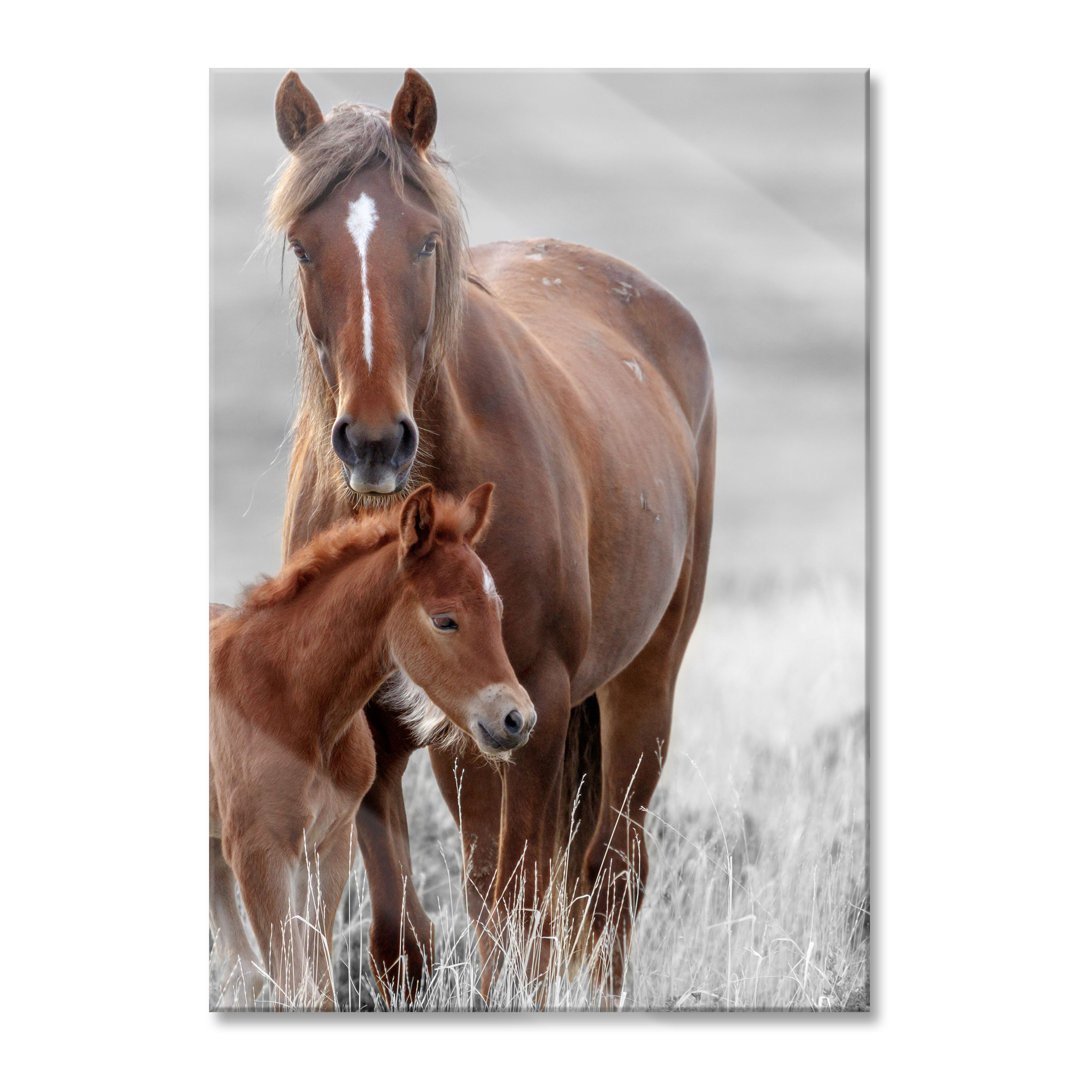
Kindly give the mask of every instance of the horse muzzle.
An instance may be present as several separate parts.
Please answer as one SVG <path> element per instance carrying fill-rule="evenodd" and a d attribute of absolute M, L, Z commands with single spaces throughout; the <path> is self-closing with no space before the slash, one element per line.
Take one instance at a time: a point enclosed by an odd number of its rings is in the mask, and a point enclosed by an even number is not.
<path fill-rule="evenodd" d="M 342 463 L 345 480 L 349 487 L 358 494 L 391 494 L 405 488 L 415 458 L 418 444 L 418 432 L 415 422 L 407 415 L 400 416 L 394 424 L 382 429 L 373 429 L 355 422 L 347 415 L 341 415 L 335 422 L 331 436 L 332 447 Z"/>
<path fill-rule="evenodd" d="M 473 713 L 469 724 L 470 732 L 479 749 L 488 755 L 500 755 L 523 746 L 528 740 L 536 724 L 537 714 L 527 696 L 521 702 L 522 694 L 509 695 L 508 688 L 491 687 L 483 695 L 489 699 L 484 708 Z"/>

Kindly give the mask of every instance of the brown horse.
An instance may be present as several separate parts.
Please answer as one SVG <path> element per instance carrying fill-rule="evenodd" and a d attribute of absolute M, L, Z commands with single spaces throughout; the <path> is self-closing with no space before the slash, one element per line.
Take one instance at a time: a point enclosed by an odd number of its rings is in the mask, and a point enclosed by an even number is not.
<path fill-rule="evenodd" d="M 362 708 L 396 668 L 402 672 L 405 695 L 433 708 L 419 710 L 414 721 L 424 735 L 447 738 L 460 729 L 487 757 L 502 758 L 528 740 L 537 715 L 513 673 L 501 637 L 502 606 L 488 571 L 472 549 L 487 527 L 492 485 L 487 483 L 458 503 L 420 487 L 400 508 L 333 528 L 296 553 L 277 577 L 251 590 L 239 609 L 210 606 L 210 803 L 211 921 L 231 957 L 224 1001 L 251 1006 L 263 980 L 235 906 L 234 873 L 276 994 L 297 1003 L 334 1009 L 331 969 L 333 919 L 352 863 L 352 826 L 361 801 L 376 776 L 375 748 Z"/>
<path fill-rule="evenodd" d="M 715 421 L 710 361 L 698 325 L 676 299 L 631 266 L 596 251 L 552 240 L 508 242 L 465 250 L 458 200 L 431 145 L 436 123 L 436 101 L 427 81 L 410 69 L 389 113 L 365 106 L 340 105 L 327 116 L 294 72 L 284 78 L 276 99 L 277 127 L 290 155 L 272 197 L 269 221 L 297 257 L 301 401 L 296 418 L 284 530 L 286 556 L 318 530 L 356 510 L 397 500 L 421 479 L 458 493 L 491 476 L 500 486 L 500 513 L 484 552 L 508 608 L 503 630 L 509 656 L 539 713 L 535 735 L 503 776 L 465 760 L 459 786 L 453 751 L 431 748 L 433 772 L 467 843 L 466 894 L 485 960 L 484 992 L 493 976 L 494 937 L 510 895 L 543 896 L 555 857 L 568 840 L 572 802 L 584 775 L 581 826 L 571 850 L 571 886 L 592 897 L 591 925 L 597 935 L 611 929 L 619 944 L 604 980 L 617 992 L 632 918 L 639 908 L 648 869 L 642 825 L 668 743 L 676 676 L 702 601 L 711 527 Z M 421 976 L 429 924 L 413 888 L 400 776 L 416 742 L 387 709 L 368 713 L 380 765 L 358 819 L 358 837 L 369 875 L 373 912 L 371 953 L 377 976 L 406 990 Z"/>

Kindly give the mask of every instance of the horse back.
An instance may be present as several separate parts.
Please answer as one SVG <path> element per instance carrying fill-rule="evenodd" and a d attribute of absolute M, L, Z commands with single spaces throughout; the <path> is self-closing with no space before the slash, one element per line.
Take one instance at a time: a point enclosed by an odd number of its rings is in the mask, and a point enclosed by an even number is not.
<path fill-rule="evenodd" d="M 618 373 L 645 383 L 650 368 L 661 376 L 696 438 L 713 406 L 711 366 L 705 341 L 694 318 L 673 295 L 634 266 L 594 249 L 553 239 L 496 242 L 471 249 L 473 266 L 486 288 L 554 357 L 569 356 L 577 366 L 582 358 L 622 363 Z"/>

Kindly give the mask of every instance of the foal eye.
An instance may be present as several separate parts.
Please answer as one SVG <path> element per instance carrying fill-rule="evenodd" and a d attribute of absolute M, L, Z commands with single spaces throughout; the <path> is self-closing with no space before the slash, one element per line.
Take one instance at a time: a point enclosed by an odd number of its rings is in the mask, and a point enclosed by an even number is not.
<path fill-rule="evenodd" d="M 437 246 L 437 240 L 434 236 L 427 239 L 419 253 L 423 257 L 429 257 L 435 253 Z"/>
<path fill-rule="evenodd" d="M 454 619 L 448 615 L 438 615 L 431 618 L 432 622 L 436 629 L 445 632 L 451 632 L 458 629 L 458 625 Z"/>
<path fill-rule="evenodd" d="M 312 261 L 303 247 L 299 242 L 294 241 L 289 244 L 292 250 L 299 262 L 304 263 L 309 263 Z"/>

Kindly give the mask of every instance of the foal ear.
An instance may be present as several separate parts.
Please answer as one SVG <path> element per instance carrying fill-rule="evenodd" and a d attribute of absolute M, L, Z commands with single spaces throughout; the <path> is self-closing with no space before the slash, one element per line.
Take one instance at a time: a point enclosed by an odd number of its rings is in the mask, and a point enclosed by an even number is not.
<path fill-rule="evenodd" d="M 492 495 L 495 487 L 494 483 L 488 482 L 472 491 L 464 501 L 465 510 L 463 540 L 472 547 L 481 542 L 490 524 L 492 508 Z"/>
<path fill-rule="evenodd" d="M 277 91 L 275 102 L 276 119 L 278 133 L 287 149 L 292 153 L 306 135 L 323 123 L 324 118 L 317 101 L 295 72 L 290 71 L 283 79 Z"/>
<path fill-rule="evenodd" d="M 395 98 L 391 113 L 391 128 L 397 138 L 412 145 L 422 155 L 433 138 L 436 127 L 437 115 L 435 96 L 429 83 L 417 72 L 411 68 L 405 71 L 404 81 Z"/>
<path fill-rule="evenodd" d="M 435 533 L 434 520 L 434 487 L 430 484 L 425 484 L 410 495 L 403 505 L 400 522 L 400 555 L 402 559 L 408 556 L 422 557 L 428 553 L 433 545 Z"/>

